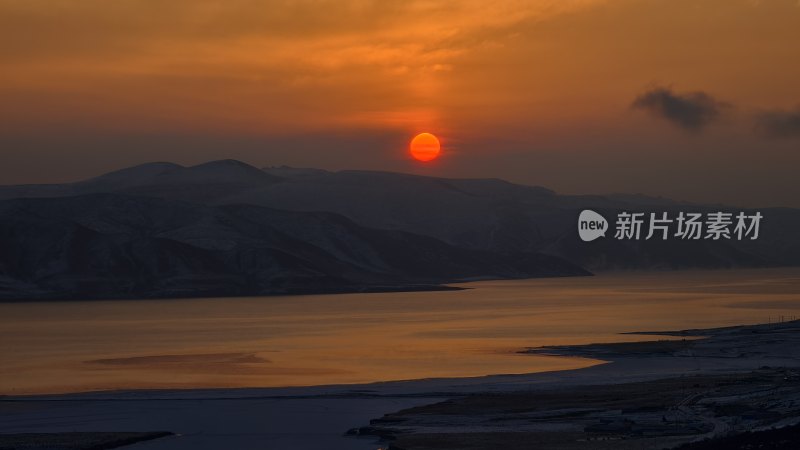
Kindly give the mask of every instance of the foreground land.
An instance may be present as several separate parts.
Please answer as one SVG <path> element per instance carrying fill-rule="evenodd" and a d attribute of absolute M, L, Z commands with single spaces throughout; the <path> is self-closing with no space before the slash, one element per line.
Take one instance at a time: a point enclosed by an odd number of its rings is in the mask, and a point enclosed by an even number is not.
<path fill-rule="evenodd" d="M 657 333 L 662 339 L 641 343 L 618 343 L 525 349 L 524 353 L 542 353 L 602 359 L 609 363 L 571 371 L 461 379 L 435 379 L 370 384 L 273 389 L 236 389 L 103 392 L 63 395 L 0 397 L 0 434 L 36 434 L 41 441 L 43 433 L 100 432 L 169 430 L 173 436 L 132 444 L 131 449 L 320 449 L 361 449 L 390 448 L 398 450 L 446 449 L 628 449 L 675 448 L 689 444 L 688 450 L 797 448 L 800 418 L 800 322 Z M 74 445 L 67 449 L 98 448 Z M 27 449 L 54 447 L 27 445 Z"/>
<path fill-rule="evenodd" d="M 793 368 L 764 365 L 754 370 L 716 370 L 713 360 L 769 361 L 781 355 L 793 360 L 800 337 L 800 328 L 796 322 L 755 326 L 657 333 L 663 335 L 686 336 L 704 335 L 704 338 L 527 349 L 528 353 L 565 355 L 598 358 L 622 363 L 695 359 L 696 367 L 687 375 L 633 382 L 577 385 L 566 387 L 533 388 L 526 391 L 472 394 L 435 404 L 407 409 L 372 421 L 370 426 L 352 430 L 352 434 L 370 434 L 384 437 L 394 450 L 440 449 L 466 449 L 475 450 L 503 448 L 528 449 L 634 449 L 673 448 L 692 442 L 702 442 L 686 448 L 723 448 L 714 443 L 725 437 L 747 433 L 753 448 L 796 448 L 798 432 L 792 428 L 778 432 L 766 431 L 800 423 L 800 372 Z"/>
<path fill-rule="evenodd" d="M 691 376 L 644 382 L 599 387 L 594 386 L 539 392 L 525 392 L 494 394 L 478 394 L 390 414 L 373 421 L 371 426 L 357 431 L 382 435 L 394 440 L 389 449 L 489 449 L 504 448 L 527 449 L 555 448 L 560 449 L 637 449 L 670 448 L 692 441 L 715 438 L 741 432 L 759 430 L 791 424 L 800 420 L 800 378 L 795 371 L 785 369 L 766 369 L 744 374 Z"/>

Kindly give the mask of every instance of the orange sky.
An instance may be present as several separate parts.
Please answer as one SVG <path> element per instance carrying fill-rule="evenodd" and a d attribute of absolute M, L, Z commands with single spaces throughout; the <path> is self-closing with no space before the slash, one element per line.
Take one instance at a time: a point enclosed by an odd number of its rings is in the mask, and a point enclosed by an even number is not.
<path fill-rule="evenodd" d="M 354 168 L 412 171 L 447 176 L 491 176 L 550 187 L 563 192 L 638 192 L 686 199 L 747 204 L 800 204 L 800 187 L 793 169 L 800 165 L 800 78 L 800 3 L 796 0 L 514 0 L 491 2 L 472 0 L 269 0 L 72 0 L 0 0 L 0 173 L 4 183 L 65 181 L 152 159 L 189 163 L 232 157 L 258 165 L 289 164 L 337 169 Z M 420 168 L 403 155 L 408 138 L 424 130 L 441 136 L 446 152 L 435 166 Z M 707 109 L 666 111 L 672 97 L 692 102 L 699 91 L 712 99 Z M 665 88 L 668 98 L 631 107 L 639 95 Z"/>

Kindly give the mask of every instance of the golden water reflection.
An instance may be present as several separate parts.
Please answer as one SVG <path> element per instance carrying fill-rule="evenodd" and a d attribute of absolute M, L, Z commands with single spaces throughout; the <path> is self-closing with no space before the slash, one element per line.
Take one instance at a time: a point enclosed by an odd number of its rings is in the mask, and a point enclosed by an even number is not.
<path fill-rule="evenodd" d="M 765 322 L 769 317 L 800 315 L 800 269 L 759 269 L 749 270 L 602 274 L 594 277 L 474 282 L 460 285 L 471 289 L 458 291 L 277 297 L 118 301 L 0 303 L 0 394 L 68 392 L 106 389 L 274 386 L 316 385 L 436 377 L 463 377 L 505 373 L 524 373 L 584 367 L 597 362 L 588 360 L 517 354 L 517 350 L 531 346 L 653 339 L 617 333 L 641 330 L 667 330 Z"/>

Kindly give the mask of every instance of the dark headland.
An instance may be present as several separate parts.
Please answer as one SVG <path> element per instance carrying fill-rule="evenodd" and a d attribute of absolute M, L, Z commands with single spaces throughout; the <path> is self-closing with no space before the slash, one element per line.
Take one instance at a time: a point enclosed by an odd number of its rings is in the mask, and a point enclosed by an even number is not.
<path fill-rule="evenodd" d="M 561 195 L 543 187 L 519 185 L 496 179 L 451 179 L 386 172 L 345 170 L 337 172 L 281 167 L 257 168 L 238 161 L 222 160 L 186 167 L 170 163 L 151 163 L 132 167 L 70 184 L 0 186 L 0 299 L 92 299 L 248 296 L 441 289 L 443 284 L 468 280 L 582 276 L 596 271 L 791 266 L 800 264 L 800 210 L 784 208 L 763 209 L 762 237 L 755 241 L 599 240 L 588 243 L 578 240 L 575 221 L 581 209 L 590 208 L 611 217 L 623 210 L 670 212 L 718 210 L 719 206 L 691 204 L 637 195 Z"/>

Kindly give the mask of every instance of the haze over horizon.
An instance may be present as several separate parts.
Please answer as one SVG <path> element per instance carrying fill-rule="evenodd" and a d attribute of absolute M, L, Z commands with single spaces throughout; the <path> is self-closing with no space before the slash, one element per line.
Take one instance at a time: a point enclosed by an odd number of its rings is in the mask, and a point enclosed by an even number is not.
<path fill-rule="evenodd" d="M 381 173 L 427 177 L 446 180 L 496 180 L 507 181 L 514 184 L 544 189 L 552 192 L 556 195 L 573 195 L 616 196 L 633 196 L 642 195 L 654 199 L 661 199 L 668 201 L 684 202 L 686 200 L 657 195 L 652 195 L 639 192 L 585 192 L 567 193 L 554 190 L 547 186 L 530 183 L 516 183 L 497 177 L 464 177 L 428 174 L 421 171 L 407 171 L 372 169 L 323 169 L 315 167 L 298 167 L 281 164 L 265 165 L 261 167 L 242 161 L 234 159 L 224 159 L 206 161 L 195 164 L 181 164 L 170 161 L 152 161 L 125 167 L 121 167 L 104 172 L 62 182 L 42 183 L 0 184 L 0 187 L 28 186 L 32 187 L 52 185 L 57 186 L 63 186 L 90 181 L 112 175 L 149 166 L 156 166 L 173 165 L 187 169 L 206 167 L 218 164 L 221 171 L 217 174 L 223 178 L 230 177 L 235 170 L 228 172 L 231 168 L 219 163 L 235 162 L 244 164 L 253 168 L 260 169 L 273 176 L 292 178 L 303 172 L 316 172 L 329 173 L 348 172 Z M 209 181 L 213 181 L 214 174 L 209 173 Z M 721 204 L 718 201 L 706 205 Z M 748 206 L 731 204 L 725 206 Z M 130 178 L 131 174 L 127 174 L 124 178 Z M 143 179 L 144 184 L 149 180 Z"/>
<path fill-rule="evenodd" d="M 499 178 L 522 184 L 543 186 L 565 194 L 637 193 L 703 203 L 800 207 L 800 82 L 800 5 L 794 0 L 653 0 L 508 0 L 489 7 L 476 1 L 320 1 L 182 0 L 157 5 L 143 0 L 39 2 L 0 0 L 0 184 L 70 182 L 149 161 L 171 161 L 186 165 L 231 157 L 258 167 L 280 165 L 329 169 L 369 169 L 448 177 Z M 406 155 L 409 139 L 423 130 L 441 137 L 443 157 L 432 163 L 417 163 Z"/>

